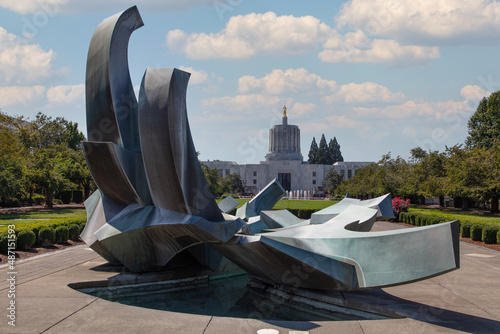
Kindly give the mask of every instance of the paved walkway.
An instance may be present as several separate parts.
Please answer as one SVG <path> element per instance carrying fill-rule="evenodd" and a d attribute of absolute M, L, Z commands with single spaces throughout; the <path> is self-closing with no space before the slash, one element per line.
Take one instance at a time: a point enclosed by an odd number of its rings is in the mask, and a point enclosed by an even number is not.
<path fill-rule="evenodd" d="M 99 270 L 105 261 L 84 245 L 16 264 L 15 310 L 16 316 L 15 327 L 8 325 L 9 299 L 9 268 L 0 268 L 0 333 L 140 333 L 256 333 L 260 328 L 278 329 L 280 334 L 305 333 L 454 333 L 458 332 L 481 333 L 500 333 L 500 253 L 461 242 L 461 269 L 424 281 L 396 287 L 358 292 L 344 292 L 340 295 L 348 301 L 364 303 L 408 314 L 406 319 L 327 322 L 287 322 L 218 317 L 170 312 L 137 307 L 115 303 L 73 290 L 66 284 L 78 282 L 106 280 L 116 278 L 119 273 Z M 377 223 L 375 227 L 379 230 L 394 228 L 395 224 Z"/>

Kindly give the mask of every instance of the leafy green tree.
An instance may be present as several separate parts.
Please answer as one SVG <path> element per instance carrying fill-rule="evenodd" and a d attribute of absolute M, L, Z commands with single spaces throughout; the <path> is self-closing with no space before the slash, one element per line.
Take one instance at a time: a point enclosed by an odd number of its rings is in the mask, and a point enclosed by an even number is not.
<path fill-rule="evenodd" d="M 78 131 L 78 123 L 68 122 L 66 126 L 65 136 L 66 138 L 68 148 L 75 150 L 81 150 L 81 146 L 80 145 L 83 140 L 85 140 L 85 138 L 82 132 Z"/>
<path fill-rule="evenodd" d="M 318 146 L 316 142 L 315 137 L 313 137 L 308 156 L 308 162 L 311 164 L 316 164 L 316 155 L 318 151 Z"/>
<path fill-rule="evenodd" d="M 500 90 L 491 94 L 488 99 L 484 98 L 480 102 L 476 111 L 471 117 L 468 122 L 468 131 L 469 135 L 466 141 L 466 145 L 470 147 L 478 147 L 491 148 L 494 144 L 495 140 L 500 137 Z"/>
<path fill-rule="evenodd" d="M 342 175 L 337 173 L 335 169 L 335 168 L 332 167 L 327 173 L 325 178 L 323 182 L 323 185 L 326 193 L 333 194 L 344 179 Z"/>
<path fill-rule="evenodd" d="M 335 136 L 334 138 L 330 140 L 328 148 L 329 152 L 330 158 L 329 164 L 333 164 L 337 162 L 341 162 L 344 161 L 343 157 L 341 153 L 340 146 L 337 141 Z"/>
<path fill-rule="evenodd" d="M 430 151 L 426 157 L 421 160 L 417 168 L 414 169 L 415 176 L 418 181 L 418 194 L 425 197 L 432 197 L 434 196 L 439 197 L 439 202 L 440 206 L 444 206 L 444 197 L 447 193 L 446 184 L 447 183 L 445 166 L 446 160 L 446 155 L 437 151 Z"/>
<path fill-rule="evenodd" d="M 218 169 L 214 168 L 211 168 L 204 164 L 201 164 L 201 166 L 208 184 L 210 189 L 215 197 L 218 197 L 224 193 L 224 189 L 222 189 L 221 184 L 221 180 L 222 178 L 220 177 Z"/>
<path fill-rule="evenodd" d="M 498 141 L 489 149 L 481 147 L 469 148 L 462 148 L 459 144 L 447 149 L 448 158 L 446 162 L 446 171 L 448 182 L 448 193 L 453 196 L 457 196 L 462 198 L 462 205 L 466 210 L 468 207 L 468 199 L 472 199 L 476 201 L 487 202 L 491 204 L 491 213 L 495 213 L 499 211 L 498 203 L 500 192 L 500 145 Z"/>
<path fill-rule="evenodd" d="M 399 156 L 395 159 L 392 158 L 390 152 L 382 157 L 378 163 L 371 164 L 357 170 L 352 178 L 343 182 L 337 189 L 336 194 L 341 195 L 347 193 L 353 196 L 360 197 L 373 197 L 385 194 L 390 193 L 394 196 L 400 196 L 407 197 L 408 189 L 407 184 L 408 174 L 410 167 L 408 163 Z"/>
<path fill-rule="evenodd" d="M 233 194 L 239 193 L 244 191 L 243 183 L 241 177 L 238 173 L 233 173 L 226 176 L 225 179 L 227 179 L 228 187 L 228 192 L 229 192 Z"/>
<path fill-rule="evenodd" d="M 80 148 L 80 142 L 84 139 L 84 135 L 77 129 L 78 125 L 77 123 L 69 122 L 65 119 L 61 117 L 53 118 L 44 114 L 39 112 L 31 122 L 25 121 L 19 122 L 17 135 L 21 143 L 27 148 L 43 149 L 61 145 L 78 151 Z"/>
<path fill-rule="evenodd" d="M 329 164 L 330 158 L 328 147 L 324 134 L 322 134 L 317 153 L 316 152 L 315 163 L 317 164 L 321 164 L 325 165 Z"/>
<path fill-rule="evenodd" d="M 414 163 L 414 164 L 419 162 L 428 157 L 428 153 L 423 149 L 421 147 L 417 147 L 410 150 L 410 162 Z"/>
<path fill-rule="evenodd" d="M 58 153 L 57 159 L 59 159 L 61 172 L 62 172 L 64 177 L 72 183 L 74 189 L 82 189 L 84 192 L 84 198 L 88 198 L 91 190 L 95 188 L 95 186 L 82 151 L 78 149 L 78 151 L 71 148 L 63 149 Z"/>
<path fill-rule="evenodd" d="M 16 205 L 26 195 L 23 180 L 23 167 L 25 164 L 25 158 L 29 153 L 20 143 L 15 135 L 15 131 L 18 126 L 18 118 L 8 116 L 0 111 L 0 203 L 3 205 Z"/>
<path fill-rule="evenodd" d="M 64 176 L 63 168 L 66 157 L 58 153 L 62 147 L 53 147 L 37 150 L 34 154 L 30 156 L 29 163 L 26 170 L 24 172 L 31 183 L 36 184 L 36 187 L 44 193 L 45 197 L 45 205 L 48 207 L 53 207 L 53 199 L 55 193 L 65 190 L 73 189 L 74 185 Z"/>

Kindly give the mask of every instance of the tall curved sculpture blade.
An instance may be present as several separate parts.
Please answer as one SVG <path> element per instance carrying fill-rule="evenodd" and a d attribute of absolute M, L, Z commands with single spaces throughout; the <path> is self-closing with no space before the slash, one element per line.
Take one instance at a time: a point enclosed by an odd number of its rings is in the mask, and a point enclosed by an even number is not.
<path fill-rule="evenodd" d="M 128 66 L 128 55 L 127 51 L 129 39 L 132 32 L 144 24 L 136 7 L 135 6 L 102 21 L 95 30 L 90 43 L 87 60 L 86 77 L 86 100 L 88 141 L 108 141 L 120 145 L 129 150 L 134 151 L 140 151 L 140 144 L 137 121 L 137 102 L 130 77 Z"/>
<path fill-rule="evenodd" d="M 138 106 L 128 68 L 128 55 L 127 51 L 129 39 L 132 32 L 144 24 L 136 7 L 134 6 L 122 12 L 103 20 L 95 30 L 90 43 L 87 60 L 86 77 L 86 105 L 88 140 L 99 142 L 111 142 L 117 145 L 116 150 L 128 178 L 141 200 L 135 203 L 150 204 L 151 200 L 140 153 L 140 141 L 138 127 Z M 109 195 L 104 184 L 99 184 L 98 180 L 104 177 L 93 174 L 97 184 L 105 194 Z M 107 182 L 117 182 L 121 181 L 112 179 Z M 98 171 L 94 167 L 94 173 Z"/>
<path fill-rule="evenodd" d="M 223 217 L 210 190 L 198 160 L 187 119 L 186 100 L 186 91 L 190 74 L 177 69 L 147 69 L 142 80 L 139 98 L 139 120 L 142 150 L 145 169 L 153 201 L 155 205 L 162 208 L 199 216 L 211 221 L 222 221 Z"/>

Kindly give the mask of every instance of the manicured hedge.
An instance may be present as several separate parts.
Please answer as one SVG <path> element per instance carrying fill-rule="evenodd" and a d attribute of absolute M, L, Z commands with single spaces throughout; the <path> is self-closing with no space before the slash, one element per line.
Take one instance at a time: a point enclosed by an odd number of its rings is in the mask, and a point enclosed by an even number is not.
<path fill-rule="evenodd" d="M 47 227 L 42 227 L 39 232 L 39 238 L 42 246 L 47 246 L 52 245 L 55 243 L 56 239 L 56 232 L 54 228 L 45 226 Z"/>
<path fill-rule="evenodd" d="M 70 224 L 69 226 L 68 224 L 69 235 L 69 239 L 74 241 L 78 240 L 79 236 L 81 232 L 80 230 L 80 226 L 76 224 Z"/>
<path fill-rule="evenodd" d="M 63 243 L 69 240 L 78 240 L 79 236 L 85 227 L 86 221 L 85 219 L 77 218 L 69 218 L 65 219 L 57 219 L 33 223 L 34 222 L 28 223 L 21 222 L 15 224 L 16 228 L 17 250 L 27 250 L 34 246 L 47 246 L 52 245 L 55 243 Z M 7 253 L 7 228 L 3 226 L 0 232 L 0 253 Z"/>
<path fill-rule="evenodd" d="M 478 224 L 474 224 L 473 226 L 472 224 L 470 235 L 471 233 L 471 239 L 475 241 L 482 241 L 482 235 L 483 225 Z"/>
<path fill-rule="evenodd" d="M 497 243 L 497 234 L 500 230 L 498 226 L 494 225 L 496 226 L 485 226 L 482 231 L 482 241 L 486 243 L 487 244 L 493 244 Z"/>
<path fill-rule="evenodd" d="M 58 226 L 55 228 L 56 236 L 55 241 L 56 239 L 56 243 L 63 243 L 68 241 L 69 237 L 69 231 L 68 227 L 61 225 L 62 226 Z"/>
<path fill-rule="evenodd" d="M 4 232 L 0 233 L 0 252 L 5 253 L 7 253 L 8 249 L 8 234 L 7 232 Z"/>
<path fill-rule="evenodd" d="M 17 240 L 16 249 L 19 250 L 27 250 L 31 248 L 35 243 L 36 239 L 36 236 L 34 232 L 30 229 L 22 229 L 24 230 L 20 230 L 17 234 Z"/>
<path fill-rule="evenodd" d="M 464 238 L 471 238 L 476 241 L 482 241 L 488 244 L 500 244 L 500 225 L 494 223 L 484 222 L 471 222 L 466 219 L 460 222 L 460 235 Z M 447 221 L 451 221 L 451 219 L 434 215 L 428 215 L 410 212 L 400 212 L 397 218 L 399 221 L 416 226 L 422 226 L 438 224 Z"/>
<path fill-rule="evenodd" d="M 470 230 L 472 225 L 470 222 L 464 221 L 462 223 L 461 221 L 460 233 L 463 238 L 470 238 Z"/>

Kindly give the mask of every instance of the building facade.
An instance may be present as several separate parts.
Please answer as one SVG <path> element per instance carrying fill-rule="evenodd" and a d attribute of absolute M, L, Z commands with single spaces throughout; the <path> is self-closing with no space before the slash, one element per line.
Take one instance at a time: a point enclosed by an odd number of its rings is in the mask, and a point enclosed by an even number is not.
<path fill-rule="evenodd" d="M 294 125 L 289 125 L 286 113 L 286 106 L 283 113 L 282 124 L 274 125 L 269 132 L 269 151 L 265 158 L 267 159 L 257 164 L 249 164 L 241 165 L 233 161 L 203 161 L 202 163 L 211 168 L 218 169 L 220 176 L 225 177 L 230 174 L 235 173 L 239 174 L 243 182 L 246 193 L 256 193 L 265 187 L 268 183 L 277 178 L 285 190 L 290 191 L 303 190 L 311 193 L 315 193 L 322 188 L 324 180 L 329 170 L 333 168 L 346 179 L 352 177 L 357 169 L 364 167 L 373 162 L 337 162 L 332 165 L 328 165 L 310 164 L 303 161 L 300 146 L 300 130 L 298 126 Z"/>

